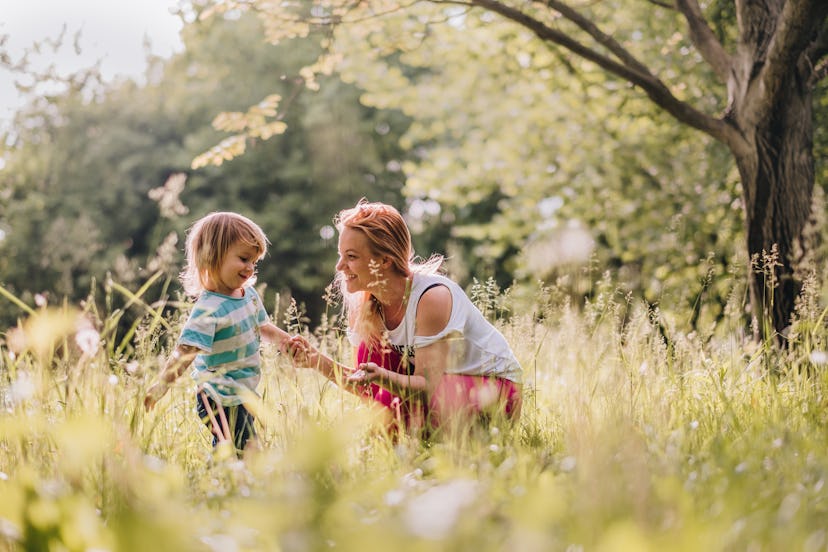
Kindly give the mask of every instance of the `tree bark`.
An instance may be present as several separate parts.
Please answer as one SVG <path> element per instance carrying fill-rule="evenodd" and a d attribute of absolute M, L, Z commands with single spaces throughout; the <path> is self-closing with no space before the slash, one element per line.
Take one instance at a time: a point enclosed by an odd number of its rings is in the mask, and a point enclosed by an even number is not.
<path fill-rule="evenodd" d="M 752 311 L 756 321 L 757 338 L 781 337 L 791 323 L 802 284 L 797 270 L 808 248 L 803 233 L 811 213 L 814 181 L 812 90 L 817 47 L 822 43 L 828 5 L 812 0 L 737 2 L 741 39 L 737 55 L 733 57 L 728 85 L 730 103 L 726 119 L 738 129 L 739 140 L 723 140 L 733 152 L 742 183 L 747 251 L 751 259 L 748 276 Z"/>
<path fill-rule="evenodd" d="M 742 183 L 747 251 L 752 260 L 748 275 L 752 311 L 757 320 L 758 337 L 784 334 L 784 330 L 790 323 L 801 287 L 796 270 L 807 244 L 802 243 L 803 231 L 811 213 L 814 170 L 811 94 L 809 89 L 791 79 L 768 120 L 759 122 L 752 135 L 749 151 L 734 152 Z"/>
<path fill-rule="evenodd" d="M 736 0 L 739 39 L 736 52 L 728 54 L 709 27 L 697 0 L 674 0 L 676 9 L 687 19 L 689 38 L 728 89 L 728 108 L 723 117 L 705 114 L 675 97 L 664 83 L 620 44 L 563 0 L 544 0 L 545 5 L 576 25 L 606 50 L 600 51 L 501 0 L 466 0 L 471 4 L 493 11 L 531 30 L 542 40 L 560 45 L 641 88 L 653 102 L 682 122 L 706 133 L 727 145 L 733 154 L 742 180 L 747 252 L 757 263 L 748 274 L 752 313 L 757 320 L 757 337 L 781 335 L 790 323 L 801 287 L 796 268 L 808 244 L 802 243 L 803 233 L 811 212 L 814 181 L 812 88 L 822 73 L 819 63 L 828 51 L 828 0 Z"/>

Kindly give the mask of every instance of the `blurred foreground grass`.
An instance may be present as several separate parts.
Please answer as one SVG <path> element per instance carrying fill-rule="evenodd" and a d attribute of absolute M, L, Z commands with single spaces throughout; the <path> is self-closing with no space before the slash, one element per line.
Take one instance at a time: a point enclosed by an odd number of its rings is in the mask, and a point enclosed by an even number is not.
<path fill-rule="evenodd" d="M 526 371 L 525 403 L 521 422 L 513 429 L 494 424 L 475 438 L 426 443 L 405 439 L 395 442 L 384 435 L 370 408 L 310 371 L 292 369 L 288 360 L 266 349 L 260 413 L 263 450 L 242 460 L 211 450 L 208 433 L 195 418 L 192 383 L 186 377 L 149 415 L 140 407 L 144 391 L 163 363 L 166 349 L 177 334 L 176 320 L 160 321 L 154 309 L 133 329 L 129 351 L 111 336 L 113 313 L 104 317 L 87 306 L 82 310 L 41 308 L 4 336 L 0 376 L 0 550 L 286 550 L 475 550 L 827 550 L 828 515 L 828 340 L 823 311 L 804 312 L 791 333 L 791 346 L 783 351 L 743 338 L 738 323 L 725 319 L 706 335 L 676 331 L 656 312 L 644 310 L 606 289 L 580 310 L 544 288 L 531 305 L 500 324 Z M 340 348 L 345 343 L 324 325 L 315 335 L 328 348 Z"/>

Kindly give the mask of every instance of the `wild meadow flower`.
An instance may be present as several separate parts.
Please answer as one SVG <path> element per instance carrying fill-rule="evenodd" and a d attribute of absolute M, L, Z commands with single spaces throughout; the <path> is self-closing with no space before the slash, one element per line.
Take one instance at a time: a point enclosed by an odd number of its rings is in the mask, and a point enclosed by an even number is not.
<path fill-rule="evenodd" d="M 79 327 L 78 314 L 76 310 L 71 308 L 43 308 L 33 314 L 23 321 L 16 327 L 8 330 L 6 336 L 6 343 L 9 350 L 15 357 L 25 352 L 29 351 L 40 357 L 45 357 L 53 353 L 60 340 L 75 333 Z"/>
<path fill-rule="evenodd" d="M 384 500 L 386 505 L 391 506 L 396 506 L 402 503 L 406 497 L 406 493 L 400 489 L 394 489 L 387 492 L 384 496 Z"/>
<path fill-rule="evenodd" d="M 78 346 L 84 355 L 90 357 L 95 355 L 99 349 L 100 341 L 100 335 L 93 327 L 83 327 L 75 333 L 75 341 Z"/>
<path fill-rule="evenodd" d="M 19 542 L 22 536 L 20 529 L 12 522 L 4 518 L 0 518 L 0 535 L 1 535 L 9 539 L 10 542 Z"/>
<path fill-rule="evenodd" d="M 240 550 L 238 543 L 230 535 L 222 534 L 215 534 L 211 535 L 207 535 L 200 538 L 201 542 L 206 545 L 209 550 L 220 551 L 231 551 Z"/>
<path fill-rule="evenodd" d="M 140 366 L 138 362 L 134 360 L 127 362 L 124 368 L 127 373 L 131 375 L 135 375 L 139 372 Z"/>
<path fill-rule="evenodd" d="M 828 352 L 824 351 L 812 351 L 810 355 L 810 359 L 813 364 L 818 365 L 825 365 L 828 361 Z"/>
<path fill-rule="evenodd" d="M 645 360 L 640 364 L 639 369 L 639 374 L 643 376 L 646 375 L 649 370 L 649 366 L 647 361 Z"/>
<path fill-rule="evenodd" d="M 373 259 L 369 259 L 369 272 L 375 279 L 366 285 L 370 288 L 374 288 L 383 289 L 387 286 L 388 280 L 384 278 L 381 278 L 382 274 L 380 264 Z"/>
<path fill-rule="evenodd" d="M 18 326 L 19 327 L 10 328 L 7 332 L 5 341 L 11 356 L 14 358 L 26 350 L 26 335 L 22 328 Z"/>
<path fill-rule="evenodd" d="M 449 534 L 458 520 L 461 510 L 473 502 L 478 495 L 479 485 L 476 481 L 460 479 L 431 488 L 410 501 L 405 511 L 404 520 L 409 531 L 413 534 L 422 538 L 431 539 L 440 539 Z"/>
<path fill-rule="evenodd" d="M 573 456 L 567 456 L 562 459 L 560 463 L 560 467 L 561 471 L 566 472 L 570 472 L 576 468 L 577 464 L 577 459 Z"/>
<path fill-rule="evenodd" d="M 15 380 L 11 383 L 10 390 L 10 396 L 13 403 L 20 403 L 25 401 L 32 397 L 36 390 L 36 385 L 29 373 L 25 371 L 19 371 Z"/>
<path fill-rule="evenodd" d="M 163 186 L 151 189 L 148 193 L 149 198 L 157 202 L 162 216 L 171 219 L 187 214 L 190 210 L 180 202 L 180 195 L 184 190 L 187 178 L 186 173 L 172 173 L 168 178 Z"/>

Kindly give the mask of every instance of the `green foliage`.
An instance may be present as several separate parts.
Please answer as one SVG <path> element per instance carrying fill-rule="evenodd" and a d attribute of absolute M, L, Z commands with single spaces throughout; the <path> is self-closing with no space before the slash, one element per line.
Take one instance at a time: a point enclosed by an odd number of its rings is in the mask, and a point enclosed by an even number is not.
<path fill-rule="evenodd" d="M 564 249 L 572 228 L 586 232 L 593 239 L 593 263 L 617 271 L 629 289 L 657 303 L 664 296 L 689 307 L 702 290 L 702 281 L 711 269 L 718 280 L 726 276 L 738 250 L 741 212 L 736 176 L 724 148 L 681 127 L 643 100 L 583 63 L 577 63 L 577 77 L 570 74 L 574 61 L 540 44 L 508 24 L 469 14 L 464 27 L 433 30 L 429 51 L 439 47 L 438 54 L 424 60 L 425 46 L 401 59 L 429 67 L 407 85 L 411 92 L 397 100 L 419 116 L 403 139 L 416 144 L 431 142 L 427 156 L 407 166 L 407 194 L 437 199 L 454 217 L 453 233 L 471 252 L 463 258 L 497 259 L 521 279 L 554 278 L 571 263 L 583 263 L 591 256 L 588 242 L 571 260 Z M 674 51 L 657 45 L 663 40 L 657 35 L 639 39 L 641 51 L 665 56 Z M 483 204 L 493 195 L 487 217 L 468 218 L 469 202 Z M 395 89 L 385 94 L 386 102 L 401 94 Z M 636 28 L 636 13 L 629 14 L 629 27 Z M 459 69 L 474 66 L 471 78 Z M 720 289 L 713 298 L 723 305 Z M 486 48 L 487 44 L 503 45 L 498 49 Z"/>
<path fill-rule="evenodd" d="M 9 334 L 0 346 L 0 547 L 13 550 L 175 550 L 372 549 L 378 544 L 396 550 L 564 550 L 568 548 L 638 550 L 822 549 L 826 543 L 824 528 L 828 458 L 825 448 L 828 347 L 824 310 L 803 309 L 791 347 L 786 352 L 745 341 L 739 321 L 727 317 L 711 340 L 683 331 L 606 280 L 582 311 L 571 307 L 564 289 L 546 286 L 525 303 L 499 293 L 493 281 L 478 284 L 478 299 L 517 314 L 498 323 L 525 369 L 523 415 L 515 428 L 497 422 L 470 435 L 428 443 L 385 435 L 383 417 L 314 372 L 294 369 L 286 357 L 266 350 L 261 401 L 254 401 L 263 448 L 241 459 L 211 449 L 209 435 L 193 413 L 193 384 L 183 380 L 148 414 L 142 408 L 142 395 L 164 361 L 155 355 L 168 334 L 148 312 L 137 335 L 135 359 L 113 358 L 105 329 L 118 312 L 98 311 L 98 320 L 79 309 L 42 310 L 23 321 L 20 340 Z M 347 361 L 348 341 L 334 331 L 321 337 L 334 355 Z M 164 320 L 176 332 L 182 319 L 177 315 Z M 131 296 L 153 303 L 138 290 Z M 77 325 L 79 314 L 93 325 Z"/>
<path fill-rule="evenodd" d="M 215 0 L 215 13 L 256 12 L 265 23 L 265 37 L 274 44 L 314 34 L 324 51 L 302 74 L 307 85 L 317 87 L 316 76 L 335 71 L 364 90 L 362 102 L 383 109 L 399 109 L 414 120 L 399 142 L 410 154 L 403 166 L 411 218 L 417 218 L 423 204 L 439 205 L 441 211 L 415 223 L 436 231 L 422 242 L 451 255 L 454 274 L 467 283 L 473 274 L 496 277 L 500 284 L 566 277 L 589 259 L 600 269 L 611 268 L 632 292 L 652 303 L 670 303 L 671 308 L 689 309 L 692 324 L 721 318 L 732 288 L 725 283 L 735 268 L 746 266 L 743 220 L 762 220 L 767 212 L 790 219 L 782 223 L 767 222 L 772 230 L 759 249 L 751 240 L 751 254 L 759 255 L 777 242 L 788 257 L 784 228 L 799 228 L 808 205 L 787 210 L 742 203 L 741 197 L 755 196 L 752 166 L 786 162 L 760 150 L 758 160 L 746 161 L 757 119 L 748 113 L 758 105 L 786 112 L 788 103 L 763 97 L 742 101 L 761 88 L 750 87 L 747 97 L 732 91 L 753 76 L 738 77 L 738 62 L 765 43 L 752 44 L 756 28 L 791 28 L 776 19 L 790 15 L 748 9 L 738 26 L 735 7 L 728 2 L 661 4 L 606 1 L 569 6 L 565 3 L 470 2 L 463 4 L 385 0 L 280 3 Z M 780 288 L 779 308 L 771 320 L 777 333 L 788 324 L 799 279 L 796 271 L 783 277 L 794 285 Z M 814 250 L 826 228 L 811 221 L 810 238 L 789 247 L 824 257 L 824 248 Z M 801 185 L 809 194 L 813 184 L 808 168 L 783 186 Z M 708 26 L 723 48 L 689 37 Z M 571 294 L 590 292 L 581 277 Z M 813 211 L 818 224 L 823 208 L 817 196 Z M 816 6 L 802 6 L 817 18 L 825 16 Z M 751 305 L 755 317 L 764 320 L 760 303 Z M 797 115 L 810 130 L 809 111 Z M 794 156 L 809 163 L 811 151 Z M 753 298 L 759 282 L 750 274 Z M 817 87 L 814 97 L 819 100 L 825 92 Z M 742 165 L 735 171 L 734 154 Z"/>
<path fill-rule="evenodd" d="M 654 304 L 666 299 L 679 310 L 693 311 L 692 319 L 721 317 L 731 289 L 725 282 L 734 269 L 747 265 L 742 252 L 742 209 L 738 177 L 728 151 L 720 144 L 674 121 L 636 90 L 566 50 L 537 39 L 534 33 L 485 10 L 423 2 L 401 6 L 393 2 L 353 4 L 335 1 L 314 7 L 310 15 L 289 5 L 264 5 L 255 11 L 265 23 L 265 37 L 275 44 L 292 38 L 299 30 L 278 25 L 279 20 L 304 18 L 322 28 L 318 39 L 325 49 L 313 68 L 333 66 L 342 79 L 363 89 L 362 102 L 380 109 L 398 109 L 413 119 L 399 143 L 409 153 L 402 167 L 412 226 L 423 229 L 420 241 L 423 250 L 449 253 L 452 273 L 466 283 L 474 276 L 495 278 L 500 285 L 556 279 L 593 266 L 612 270 L 630 291 Z M 724 110 L 724 91 L 680 31 L 686 24 L 675 11 L 644 4 L 601 2 L 579 7 L 583 17 L 610 30 L 612 38 L 663 79 L 675 96 L 709 113 Z M 566 20 L 557 18 L 541 5 L 523 7 L 529 14 L 585 43 L 593 42 Z M 707 6 L 715 33 L 731 39 L 736 18 L 725 2 Z M 218 2 L 218 11 L 249 8 L 246 3 Z M 589 286 L 577 285 L 572 294 L 589 292 Z M 423 203 L 440 207 L 422 212 Z"/>
<path fill-rule="evenodd" d="M 319 233 L 337 211 L 366 196 L 399 205 L 401 178 L 385 166 L 398 155 L 395 137 L 408 125 L 405 117 L 360 106 L 356 89 L 333 80 L 318 94 L 296 87 L 294 76 L 318 54 L 318 47 L 307 41 L 276 47 L 263 43 L 259 21 L 249 16 L 229 21 L 214 19 L 187 24 L 182 32 L 186 50 L 169 60 L 152 59 L 143 84 L 125 80 L 98 88 L 71 87 L 52 96 L 33 99 L 4 138 L 5 167 L 0 173 L 0 220 L 0 282 L 29 306 L 38 292 L 53 304 L 65 297 L 78 301 L 111 272 L 116 281 L 137 287 L 160 269 L 173 281 L 181 268 L 184 231 L 193 220 L 213 210 L 235 210 L 250 216 L 264 228 L 272 243 L 270 254 L 262 263 L 259 278 L 270 286 L 266 302 L 271 305 L 277 296 L 294 297 L 316 317 L 322 307 L 320 292 L 332 278 L 336 244 Z M 191 170 L 191 162 L 222 135 L 209 127 L 212 119 L 218 128 L 230 128 L 233 118 L 220 112 L 247 112 L 251 103 L 270 114 L 276 90 L 290 113 L 282 123 L 292 128 L 290 134 L 266 142 L 264 134 L 245 140 L 246 156 L 222 166 Z M 0 307 L 0 319 L 11 324 L 21 311 L 5 302 Z"/>

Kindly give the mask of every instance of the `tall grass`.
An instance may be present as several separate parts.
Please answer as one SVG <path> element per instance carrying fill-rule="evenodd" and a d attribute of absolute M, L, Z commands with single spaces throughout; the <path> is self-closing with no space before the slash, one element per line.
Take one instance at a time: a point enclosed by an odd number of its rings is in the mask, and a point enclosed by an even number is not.
<path fill-rule="evenodd" d="M 542 287 L 526 305 L 483 284 L 473 295 L 490 316 L 503 316 L 498 322 L 526 371 L 523 419 L 513 428 L 496 422 L 472 436 L 429 443 L 387 436 L 373 409 L 309 371 L 293 369 L 288 358 L 266 348 L 259 414 L 262 450 L 241 460 L 221 449 L 212 451 L 208 431 L 196 420 L 193 385 L 186 377 L 148 414 L 141 408 L 143 393 L 160 368 L 181 324 L 180 316 L 159 317 L 162 305 L 149 305 L 142 296 L 148 286 L 135 293 L 109 286 L 143 311 L 127 342 L 111 331 L 123 311 L 99 312 L 91 300 L 81 307 L 37 307 L 17 328 L 8 331 L 0 348 L 0 548 L 12 550 L 523 550 L 825 550 L 828 545 L 828 404 L 828 333 L 817 300 L 804 307 L 784 351 L 745 339 L 741 322 L 730 317 L 705 334 L 685 333 L 661 313 L 632 302 L 607 284 L 578 309 L 553 287 Z M 327 318 L 311 333 L 293 309 L 283 325 L 307 333 L 341 359 L 348 356 L 348 347 Z"/>

